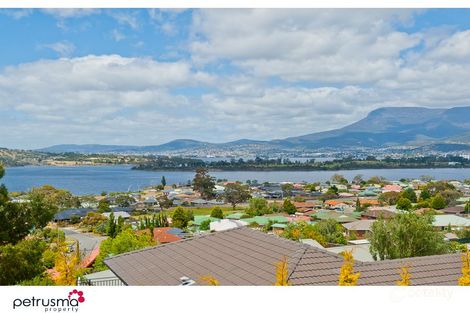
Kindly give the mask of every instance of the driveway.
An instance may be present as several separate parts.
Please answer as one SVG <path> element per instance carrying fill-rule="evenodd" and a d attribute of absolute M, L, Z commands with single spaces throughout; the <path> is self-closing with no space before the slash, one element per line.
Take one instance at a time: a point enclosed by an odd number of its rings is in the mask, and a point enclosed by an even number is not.
<path fill-rule="evenodd" d="M 76 240 L 80 243 L 80 251 L 85 255 L 90 254 L 94 249 L 98 247 L 103 240 L 107 238 L 107 237 L 97 235 L 88 233 L 83 233 L 73 228 L 68 227 L 66 228 L 60 228 L 65 234 L 66 238 Z"/>

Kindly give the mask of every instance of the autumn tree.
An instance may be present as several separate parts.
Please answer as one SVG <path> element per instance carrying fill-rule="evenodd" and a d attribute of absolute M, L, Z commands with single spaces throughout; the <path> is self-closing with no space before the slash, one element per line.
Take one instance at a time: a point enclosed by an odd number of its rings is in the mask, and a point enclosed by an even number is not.
<path fill-rule="evenodd" d="M 291 285 L 289 281 L 288 280 L 289 276 L 288 278 L 289 273 L 288 272 L 288 264 L 287 257 L 284 256 L 280 261 L 276 263 L 276 277 L 275 286 L 289 286 Z"/>
<path fill-rule="evenodd" d="M 360 276 L 359 272 L 355 273 L 354 270 L 354 259 L 352 253 L 352 251 L 344 251 L 342 254 L 344 259 L 343 264 L 341 267 L 340 271 L 339 280 L 339 286 L 356 286 L 358 280 Z"/>
<path fill-rule="evenodd" d="M 80 249 L 78 241 L 76 242 L 75 251 L 69 251 L 69 247 L 65 243 L 64 241 L 58 241 L 58 250 L 56 255 L 55 268 L 59 275 L 54 279 L 57 285 L 67 286 L 76 285 L 77 279 L 82 272 L 81 265 Z"/>
<path fill-rule="evenodd" d="M 409 286 L 411 283 L 411 276 L 409 272 L 409 265 L 403 265 L 400 270 L 400 274 L 401 280 L 400 280 L 396 282 L 398 286 Z"/>
<path fill-rule="evenodd" d="M 208 199 L 212 199 L 214 197 L 215 179 L 211 176 L 208 174 L 208 170 L 204 168 L 198 168 L 197 167 L 195 176 L 193 180 L 193 190 L 198 192 L 200 193 L 202 198 L 208 200 Z"/>
<path fill-rule="evenodd" d="M 459 279 L 458 284 L 461 286 L 470 286 L 470 250 L 467 249 L 465 253 L 462 254 L 462 275 Z"/>
<path fill-rule="evenodd" d="M 210 275 L 204 275 L 206 276 L 201 276 L 199 279 L 200 282 L 206 285 L 211 286 L 219 286 L 220 284 L 218 280 L 214 277 Z"/>
<path fill-rule="evenodd" d="M 248 186 L 237 183 L 230 183 L 225 186 L 224 194 L 224 198 L 226 202 L 231 204 L 233 208 L 234 210 L 236 206 L 236 205 L 240 203 L 242 203 L 250 199 L 251 197 L 250 191 Z"/>

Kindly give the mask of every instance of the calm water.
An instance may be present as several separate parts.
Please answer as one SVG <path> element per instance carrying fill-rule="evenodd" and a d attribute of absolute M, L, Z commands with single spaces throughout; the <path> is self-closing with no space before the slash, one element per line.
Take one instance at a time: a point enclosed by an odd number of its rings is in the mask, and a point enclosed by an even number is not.
<path fill-rule="evenodd" d="M 66 189 L 76 194 L 96 194 L 105 191 L 118 191 L 137 190 L 145 186 L 159 184 L 162 176 L 164 175 L 168 184 L 179 183 L 184 183 L 193 178 L 194 172 L 162 172 L 140 171 L 130 170 L 131 166 L 120 165 L 118 166 L 91 166 L 69 167 L 51 167 L 47 166 L 41 167 L 23 167 L 7 168 L 5 177 L 1 180 L 12 191 L 26 191 L 35 186 L 40 186 L 47 184 L 60 188 Z M 252 180 L 278 182 L 290 181 L 295 182 L 306 181 L 311 182 L 328 180 L 333 174 L 338 173 L 343 175 L 349 180 L 358 174 L 362 174 L 366 178 L 373 176 L 383 176 L 391 180 L 397 180 L 401 178 L 418 178 L 423 175 L 428 175 L 438 179 L 461 179 L 470 178 L 470 169 L 401 169 L 395 170 L 385 169 L 383 170 L 361 170 L 339 171 L 332 172 L 328 171 L 260 172 L 212 172 L 211 175 L 232 181 L 237 180 L 241 181 Z"/>

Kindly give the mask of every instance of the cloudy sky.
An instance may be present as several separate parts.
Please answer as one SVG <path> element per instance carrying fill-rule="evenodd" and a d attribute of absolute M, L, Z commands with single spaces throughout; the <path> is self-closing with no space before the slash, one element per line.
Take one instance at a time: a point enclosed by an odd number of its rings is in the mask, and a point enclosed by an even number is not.
<path fill-rule="evenodd" d="M 64 143 L 86 143 L 152 145 L 180 138 L 219 142 L 244 138 L 257 139 L 282 138 L 342 127 L 363 117 L 373 109 L 386 106 L 448 107 L 470 105 L 470 10 L 266 10 L 110 10 L 71 9 L 65 10 L 0 10 L 0 30 L 0 52 L 0 146 L 14 148 L 35 148 Z"/>

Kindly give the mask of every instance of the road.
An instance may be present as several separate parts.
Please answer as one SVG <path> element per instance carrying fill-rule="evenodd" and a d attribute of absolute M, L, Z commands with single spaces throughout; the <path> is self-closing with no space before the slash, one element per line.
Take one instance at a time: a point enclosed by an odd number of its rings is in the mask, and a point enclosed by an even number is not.
<path fill-rule="evenodd" d="M 102 241 L 108 237 L 106 237 L 88 233 L 83 233 L 73 228 L 68 227 L 66 228 L 60 228 L 65 234 L 66 238 L 76 240 L 79 242 L 81 251 L 84 255 L 88 255 L 92 250 L 99 246 Z"/>

